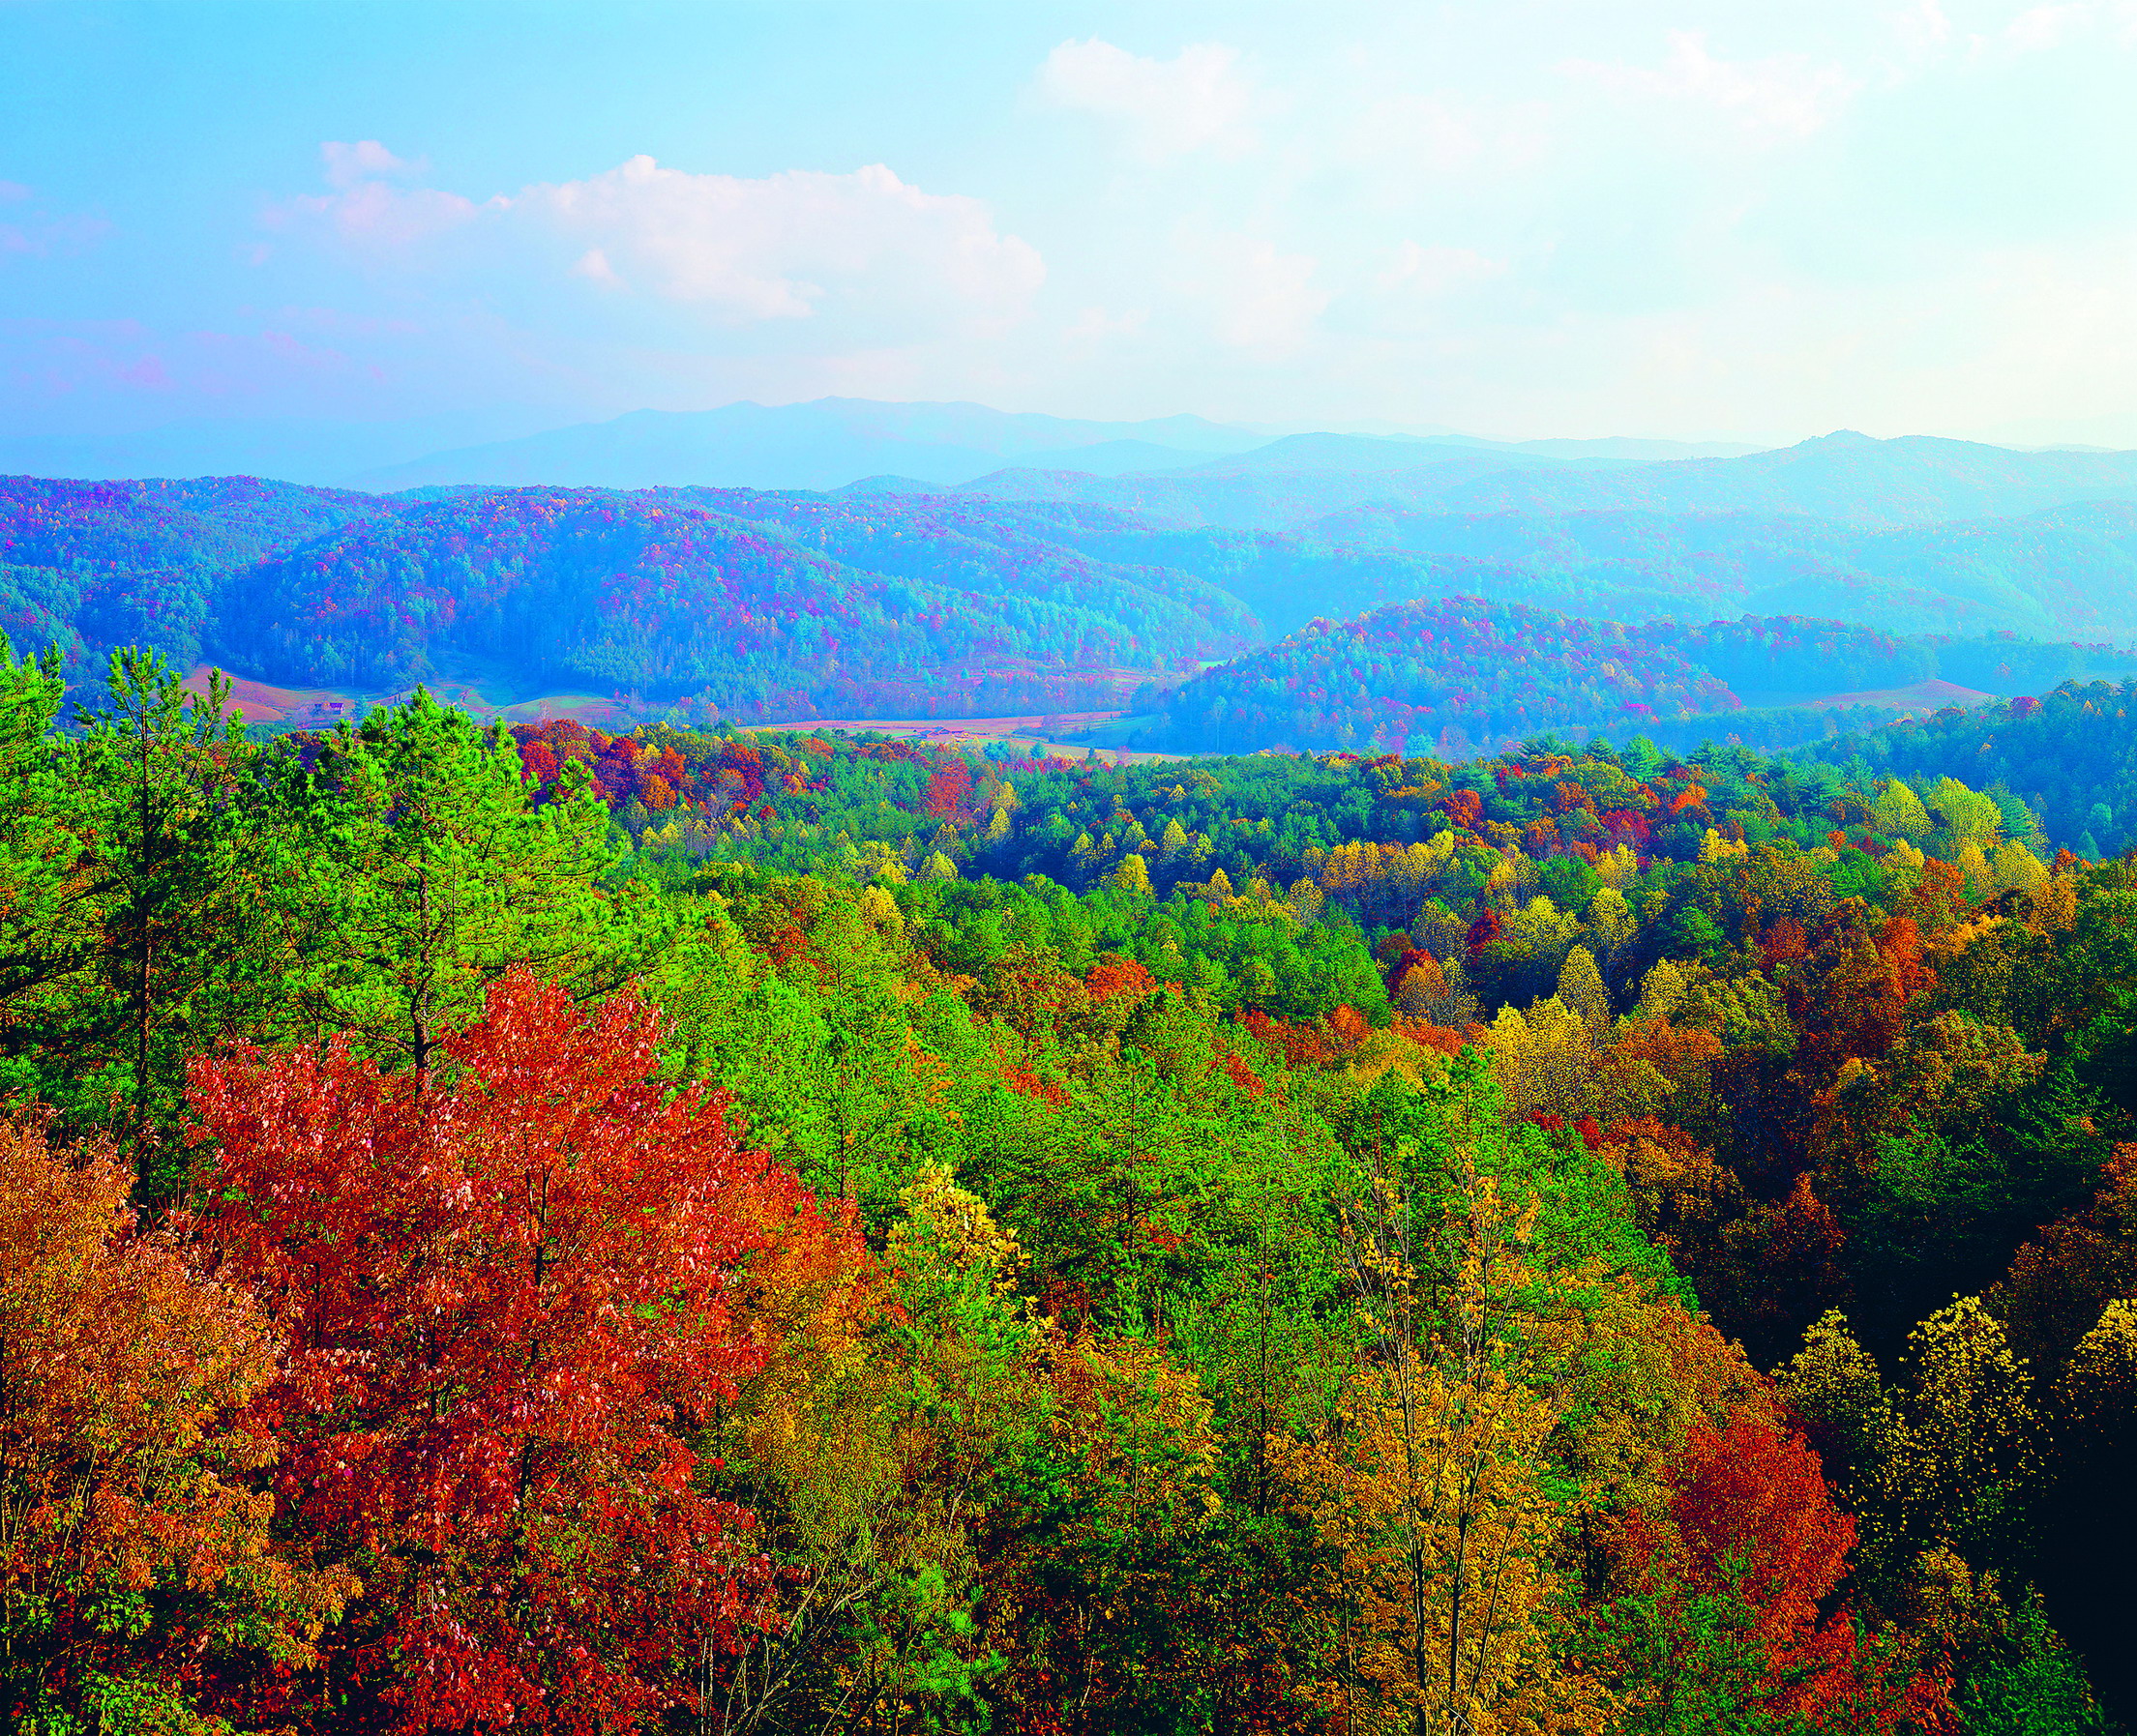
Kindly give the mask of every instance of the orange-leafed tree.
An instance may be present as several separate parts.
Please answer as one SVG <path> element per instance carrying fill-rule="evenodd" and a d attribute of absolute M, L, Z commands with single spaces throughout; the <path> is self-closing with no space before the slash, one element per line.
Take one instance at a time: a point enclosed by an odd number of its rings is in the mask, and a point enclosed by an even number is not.
<path fill-rule="evenodd" d="M 629 994 L 588 1011 L 521 971 L 492 985 L 482 1020 L 446 1042 L 444 1068 L 389 1074 L 338 1040 L 318 1051 L 229 1051 L 195 1065 L 191 1097 L 214 1151 L 208 1227 L 229 1269 L 252 1285 L 288 1334 L 288 1360 L 258 1403 L 283 1444 L 275 1486 L 310 1547 L 354 1567 L 367 1588 L 338 1634 L 313 1727 L 405 1731 L 489 1726 L 580 1733 L 630 1728 L 668 1708 L 697 1706 L 721 1658 L 752 1621 L 764 1577 L 750 1513 L 708 1496 L 691 1434 L 762 1360 L 739 1303 L 748 1262 L 816 1210 L 794 1178 L 739 1145 L 713 1093 L 673 1089 L 658 1075 L 662 1021 Z"/>
<path fill-rule="evenodd" d="M 50 1149 L 37 1119 L 0 1121 L 0 1726 L 10 1730 L 209 1730 L 219 1711 L 261 1709 L 254 1685 L 314 1662 L 312 1643 L 353 1587 L 345 1573 L 307 1573 L 269 1545 L 273 1498 L 256 1485 L 274 1446 L 245 1409 L 275 1370 L 276 1347 L 270 1325 L 246 1296 L 199 1275 L 171 1232 L 142 1233 L 127 1204 L 133 1170 L 101 1145 L 73 1160 Z"/>

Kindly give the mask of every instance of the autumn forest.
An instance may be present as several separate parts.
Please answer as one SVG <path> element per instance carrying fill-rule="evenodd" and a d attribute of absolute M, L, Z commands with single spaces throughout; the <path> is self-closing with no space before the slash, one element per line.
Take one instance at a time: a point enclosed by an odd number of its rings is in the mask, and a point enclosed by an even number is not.
<path fill-rule="evenodd" d="M 2059 847 L 2025 802 L 1922 765 L 1934 729 L 1824 757 L 1535 738 L 1495 757 L 1283 755 L 1110 765 L 826 733 L 482 724 L 419 693 L 340 729 L 255 737 L 148 653 L 119 652 L 96 700 L 69 702 L 55 658 L 10 663 L 0 704 L 0 1720 L 25 1733 L 694 1732 L 1938 1733 L 2107 1732 L 2126 1705 L 2137 1382 L 2137 864 Z M 2122 716 L 2105 686 L 2057 701 L 2065 733 Z"/>

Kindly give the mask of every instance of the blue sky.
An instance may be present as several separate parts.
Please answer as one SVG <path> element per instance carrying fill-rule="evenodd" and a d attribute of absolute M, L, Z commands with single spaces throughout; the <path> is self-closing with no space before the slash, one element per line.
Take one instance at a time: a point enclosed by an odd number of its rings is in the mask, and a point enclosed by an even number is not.
<path fill-rule="evenodd" d="M 1439 426 L 1501 437 L 1607 434 L 1780 439 L 1835 428 L 2137 446 L 2137 0 L 1484 1 L 1296 4 L 638 4 L 0 1 L 0 432 L 88 434 L 196 418 L 453 419 L 473 437 L 620 412 L 849 394 L 1124 419 L 1185 412 L 1275 426 Z"/>

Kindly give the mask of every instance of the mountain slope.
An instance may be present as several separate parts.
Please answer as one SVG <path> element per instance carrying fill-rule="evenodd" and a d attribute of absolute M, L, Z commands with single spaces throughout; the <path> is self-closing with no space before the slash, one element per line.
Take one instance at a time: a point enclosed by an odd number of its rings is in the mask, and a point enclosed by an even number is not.
<path fill-rule="evenodd" d="M 1810 705 L 1931 709 L 2003 693 L 2037 692 L 2086 674 L 2137 674 L 2137 654 L 2004 637 L 1967 639 L 1892 635 L 1856 624 L 1791 617 L 1625 627 L 1471 596 L 1393 604 L 1347 621 L 1320 621 L 1168 691 L 1145 690 L 1135 702 L 1150 714 L 1133 738 L 1137 747 L 1173 750 L 1248 751 L 1278 746 L 1380 751 L 1469 750 L 1550 728 L 1636 729 L 1715 714 L 1732 713 L 1729 728 L 1803 740 L 1824 725 L 1787 708 Z M 1748 717 L 1745 704 L 1782 709 Z"/>
<path fill-rule="evenodd" d="M 134 643 L 156 647 L 183 665 L 197 659 L 202 628 L 217 592 L 231 571 L 344 525 L 392 511 L 374 497 L 242 477 L 111 483 L 0 477 L 0 631 L 24 654 L 58 645 L 72 674 L 78 674 L 112 646 Z"/>
<path fill-rule="evenodd" d="M 2003 706 L 1963 715 L 1944 712 L 1880 728 L 1838 736 L 1809 750 L 1807 756 L 1867 767 L 1877 777 L 1925 780 L 1953 776 L 1979 787 L 2008 788 L 2039 812 L 2049 840 L 2093 859 L 2137 847 L 2137 679 L 2120 682 L 2069 683 L 2038 698 L 2019 697 Z"/>
<path fill-rule="evenodd" d="M 1925 435 L 1880 440 L 1844 430 L 1792 447 L 1731 458 L 1685 459 L 1610 470 L 1507 472 L 1469 487 L 1448 503 L 1468 510 L 1634 508 L 1675 513 L 1738 511 L 1804 515 L 1897 525 L 2020 515 L 2082 501 L 2137 498 L 2137 453 L 2025 452 Z"/>
<path fill-rule="evenodd" d="M 1675 649 L 1619 625 L 1578 620 L 1517 604 L 1455 598 L 1392 605 L 1349 622 L 1318 621 L 1276 643 L 1204 674 L 1162 696 L 1158 717 L 1135 738 L 1137 747 L 1236 753 L 1275 746 L 1386 751 L 1469 751 L 1473 745 L 1560 725 L 1731 710 L 1739 703 L 1728 688 Z"/>
<path fill-rule="evenodd" d="M 98 570 L 193 568 L 243 563 L 295 544 L 341 524 L 391 510 L 371 495 L 234 476 L 180 481 L 90 482 L 31 477 L 0 477 L 0 560 L 18 564 L 66 567 L 79 562 Z"/>
<path fill-rule="evenodd" d="M 896 534 L 841 503 L 814 503 L 816 544 L 784 524 L 782 496 L 722 501 L 756 509 L 746 517 L 681 491 L 629 495 L 594 490 L 493 490 L 425 502 L 320 539 L 235 576 L 220 595 L 210 640 L 214 656 L 272 680 L 386 690 L 443 675 L 485 675 L 522 691 L 593 689 L 693 701 L 703 714 L 750 720 L 886 707 L 937 712 L 947 703 L 1058 707 L 1105 691 L 1112 669 L 1147 670 L 1179 657 L 1220 654 L 1251 642 L 1254 625 L 1234 600 L 1206 586 L 1138 574 L 1029 542 L 1003 552 L 967 538 L 961 563 L 936 555 L 925 562 L 900 562 Z M 886 558 L 864 568 L 825 550 Z"/>
<path fill-rule="evenodd" d="M 1366 502 L 1294 530 L 1162 529 L 1123 505 L 941 490 L 884 477 L 838 495 L 691 486 L 639 491 L 441 485 L 385 498 L 233 478 L 155 484 L 0 483 L 0 627 L 19 650 L 57 641 L 78 676 L 114 644 L 147 643 L 185 664 L 213 654 L 243 675 L 376 691 L 446 674 L 528 699 L 563 690 L 685 700 L 753 719 L 817 713 L 946 716 L 1110 708 L 1139 683 L 1379 607 L 1466 596 L 1587 619 L 1696 627 L 1740 614 L 1811 617 L 1974 641 L 1998 631 L 2046 641 L 2137 641 L 2137 501 L 2079 503 L 2014 517 L 1895 527 L 1781 514 L 1609 511 L 1452 514 Z M 1304 500 L 1327 475 L 1272 468 L 1255 475 L 1133 478 L 1144 492 L 1220 487 Z M 1947 679 L 1986 691 L 2042 691 L 2079 664 L 1986 654 Z M 1442 445 L 1435 468 L 1472 483 L 1501 457 Z M 1825 692 L 1905 685 L 1917 677 L 1886 671 L 1803 683 Z M 1535 459 L 1533 473 L 1561 481 L 1664 468 L 1586 469 Z M 1788 683 L 1714 666 L 1725 683 L 1776 691 Z M 1378 488 L 1388 478 L 1360 472 L 1350 484 Z"/>

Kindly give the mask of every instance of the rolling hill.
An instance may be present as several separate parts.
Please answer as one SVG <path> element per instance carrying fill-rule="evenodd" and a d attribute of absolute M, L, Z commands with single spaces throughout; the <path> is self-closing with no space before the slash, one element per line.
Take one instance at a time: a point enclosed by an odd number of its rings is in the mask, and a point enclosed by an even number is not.
<path fill-rule="evenodd" d="M 1133 701 L 1143 718 L 1123 738 L 1136 749 L 1236 753 L 1273 748 L 1466 755 L 1552 728 L 1627 734 L 1726 715 L 1726 730 L 1752 742 L 1791 745 L 1829 729 L 1810 709 L 1838 703 L 1855 713 L 1983 700 L 2001 692 L 2039 691 L 2089 674 L 2137 674 L 2137 654 L 1994 636 L 1969 640 L 1887 634 L 1859 625 L 1791 617 L 1626 627 L 1474 596 L 1392 604 L 1347 621 L 1318 620 L 1282 639 L 1168 689 L 1146 688 Z"/>
<path fill-rule="evenodd" d="M 329 535 L 234 575 L 220 597 L 206 640 L 209 654 L 267 679 L 377 690 L 480 671 L 519 689 L 594 687 L 754 721 L 834 709 L 936 707 L 962 691 L 979 710 L 1062 705 L 1117 680 L 1113 673 L 1244 647 L 1257 635 L 1252 617 L 1223 591 L 1171 574 L 1139 574 L 1029 542 L 1005 549 L 967 539 L 957 560 L 952 526 L 904 551 L 856 507 L 816 506 L 821 524 L 791 529 L 769 495 L 751 503 L 703 491 L 487 490 L 418 503 Z M 718 509 L 746 503 L 762 508 L 755 517 Z"/>
<path fill-rule="evenodd" d="M 1466 756 L 1484 744 L 1571 724 L 1622 723 L 1737 708 L 1736 695 L 1676 648 L 1618 625 L 1579 620 L 1518 604 L 1459 598 L 1392 605 L 1345 623 L 1322 621 L 1161 694 L 1139 695 L 1139 703 L 1156 700 L 1157 716 L 1131 739 L 1138 748 L 1236 753 L 1275 747 Z"/>
<path fill-rule="evenodd" d="M 55 644 L 76 670 L 111 646 L 136 642 L 157 645 L 183 665 L 196 659 L 208 613 L 230 573 L 344 525 L 390 514 L 392 509 L 372 496 L 229 476 L 188 482 L 64 482 L 36 478 L 0 478 L 0 632 L 23 651 Z"/>
<path fill-rule="evenodd" d="M 1141 505 L 1047 491 L 947 490 L 886 474 L 832 493 L 697 486 L 639 490 L 434 485 L 386 497 L 237 478 L 113 484 L 0 478 L 0 626 L 19 648 L 57 642 L 77 677 L 116 644 L 148 643 L 186 666 L 205 658 L 287 687 L 387 692 L 420 680 L 470 683 L 508 705 L 560 692 L 755 721 L 804 715 L 962 717 L 1099 710 L 1327 621 L 1455 598 L 1631 627 L 1651 646 L 1736 616 L 1818 618 L 1946 644 L 1939 662 L 1829 667 L 1801 682 L 1729 663 L 1711 641 L 1683 655 L 1754 706 L 1769 691 L 1885 691 L 1937 676 L 1983 692 L 2036 691 L 2099 665 L 2067 645 L 2137 641 L 2137 500 L 2077 501 L 2012 515 L 1896 525 L 1787 511 L 1674 512 L 1650 507 L 1461 512 L 1367 499 L 1281 530 L 1155 524 L 1148 504 L 1165 490 L 1232 489 L 1305 511 L 1334 473 L 1289 465 L 1429 454 L 1425 469 L 1350 471 L 1344 485 L 1367 491 L 1429 474 L 1451 495 L 1517 475 L 1555 488 L 1600 487 L 1654 474 L 1784 477 L 1804 500 L 1860 453 L 1846 441 L 1733 457 L 1615 461 L 1484 450 L 1468 443 L 1315 435 L 1211 458 L 1198 471 L 1122 480 Z M 2028 454 L 1903 441 L 1866 443 L 1883 482 L 1914 501 L 2007 499 L 2112 483 L 2130 455 Z M 1269 726 L 1274 740 L 1315 735 L 1353 698 Z M 940 406 L 874 406 L 907 411 L 905 432 L 956 431 Z M 1365 682 L 1368 701 L 1433 705 Z M 1951 482 L 1951 447 L 1973 467 L 1966 489 Z M 1200 740 L 1190 721 L 1171 740 Z"/>

